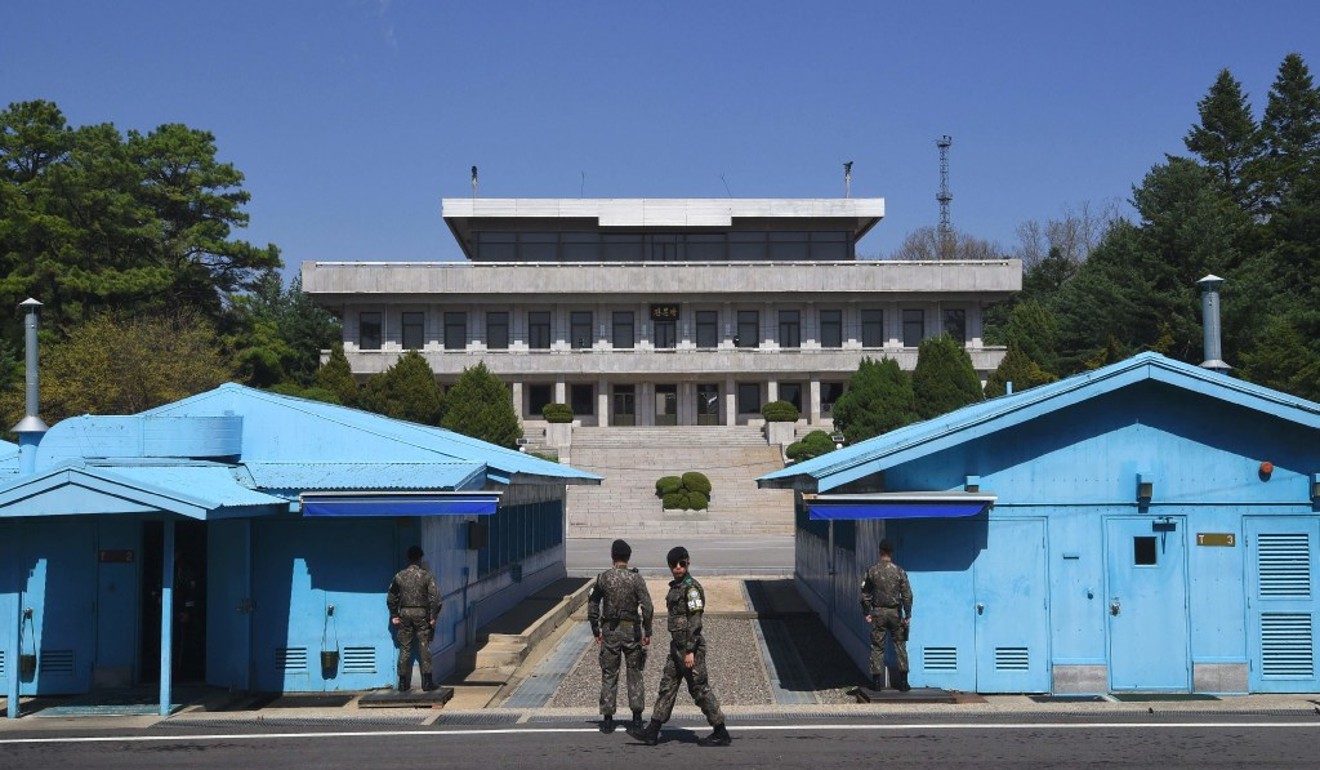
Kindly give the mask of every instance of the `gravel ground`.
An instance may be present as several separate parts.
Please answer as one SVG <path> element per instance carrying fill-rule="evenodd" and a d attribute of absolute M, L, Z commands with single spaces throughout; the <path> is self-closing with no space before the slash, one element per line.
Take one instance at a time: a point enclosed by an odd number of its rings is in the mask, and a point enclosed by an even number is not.
<path fill-rule="evenodd" d="M 702 622 L 707 644 L 707 666 L 710 683 L 721 705 L 738 706 L 771 705 L 773 701 L 761 652 L 753 626 L 756 621 L 749 619 L 708 617 Z M 596 708 L 599 702 L 600 683 L 599 648 L 593 644 L 587 648 L 561 683 L 548 706 L 559 707 Z M 668 646 L 668 632 L 657 627 L 644 673 L 647 714 L 655 700 Z M 627 714 L 626 672 L 621 670 L 617 703 L 621 714 Z M 682 685 L 676 702 L 678 706 L 692 706 L 686 687 Z"/>

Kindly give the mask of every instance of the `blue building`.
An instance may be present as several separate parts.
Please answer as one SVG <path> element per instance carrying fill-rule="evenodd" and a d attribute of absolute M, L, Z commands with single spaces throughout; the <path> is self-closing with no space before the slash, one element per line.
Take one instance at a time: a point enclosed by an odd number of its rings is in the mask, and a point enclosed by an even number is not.
<path fill-rule="evenodd" d="M 97 689 L 160 682 L 164 710 L 172 682 L 187 681 L 243 690 L 286 691 L 358 690 L 392 685 L 395 654 L 383 595 L 409 544 L 421 544 L 445 600 L 432 645 L 438 678 L 452 669 L 477 626 L 564 574 L 565 485 L 599 483 L 600 477 L 438 428 L 399 421 L 357 410 L 229 385 L 136 415 L 70 417 L 48 430 L 35 450 L 35 469 L 23 469 L 15 446 L 0 447 L 0 682 L 15 717 L 19 695 L 84 693 Z"/>
<path fill-rule="evenodd" d="M 796 574 L 798 586 L 863 671 L 870 642 L 859 604 L 859 581 L 884 537 L 896 543 L 896 561 L 909 571 L 915 598 L 909 653 L 912 684 L 967 691 L 1082 693 L 1145 691 L 1224 693 L 1320 691 L 1317 669 L 1320 598 L 1320 405 L 1153 354 L 1144 354 L 1083 375 L 970 406 L 760 477 L 760 485 L 797 489 Z"/>

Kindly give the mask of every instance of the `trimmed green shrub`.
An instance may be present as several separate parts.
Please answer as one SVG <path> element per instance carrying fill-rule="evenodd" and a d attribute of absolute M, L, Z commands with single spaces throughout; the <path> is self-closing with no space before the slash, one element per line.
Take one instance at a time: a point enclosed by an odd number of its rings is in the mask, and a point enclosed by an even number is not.
<path fill-rule="evenodd" d="M 571 423 L 574 418 L 574 413 L 571 407 L 567 404 L 555 402 L 545 404 L 542 409 L 542 416 L 550 423 Z"/>
<path fill-rule="evenodd" d="M 799 418 L 800 414 L 798 408 L 791 403 L 783 400 L 769 402 L 762 407 L 762 415 L 767 422 L 796 422 Z"/>
<path fill-rule="evenodd" d="M 705 474 L 695 471 L 691 471 L 683 474 L 681 478 L 682 486 L 691 492 L 698 492 L 705 496 L 709 496 L 712 490 L 712 485 L 708 478 Z"/>
<path fill-rule="evenodd" d="M 837 447 L 829 434 L 822 430 L 814 430 L 806 435 L 802 440 L 790 444 L 785 451 L 787 458 L 793 461 L 799 461 L 813 458 L 834 451 Z"/>
<path fill-rule="evenodd" d="M 666 509 L 688 509 L 688 493 L 685 491 L 676 491 L 667 493 L 663 497 L 663 507 Z"/>
<path fill-rule="evenodd" d="M 683 486 L 682 479 L 678 476 L 665 476 L 656 481 L 656 492 L 657 496 L 663 496 L 667 494 L 679 491 Z"/>
<path fill-rule="evenodd" d="M 687 508 L 694 510 L 704 510 L 708 508 L 709 498 L 701 492 L 693 490 L 687 493 Z"/>

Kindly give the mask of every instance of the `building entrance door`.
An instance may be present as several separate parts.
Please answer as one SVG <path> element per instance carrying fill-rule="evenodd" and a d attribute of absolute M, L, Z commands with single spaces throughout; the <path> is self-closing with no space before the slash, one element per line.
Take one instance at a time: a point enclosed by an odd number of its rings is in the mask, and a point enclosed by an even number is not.
<path fill-rule="evenodd" d="M 1106 542 L 1108 581 L 1106 612 L 1108 634 L 1110 686 L 1114 691 L 1133 690 L 1190 691 L 1189 634 L 1186 567 L 1185 518 L 1171 516 L 1138 518 L 1113 517 L 1106 522 Z"/>
<path fill-rule="evenodd" d="M 677 408 L 678 404 L 676 384 L 657 384 L 655 388 L 655 425 L 677 425 Z"/>
<path fill-rule="evenodd" d="M 622 426 L 632 426 L 636 424 L 635 385 L 615 385 L 613 389 L 612 410 L 610 417 L 611 425 Z"/>
<path fill-rule="evenodd" d="M 699 384 L 697 388 L 697 424 L 702 425 L 720 425 L 720 390 L 718 385 L 712 384 Z"/>

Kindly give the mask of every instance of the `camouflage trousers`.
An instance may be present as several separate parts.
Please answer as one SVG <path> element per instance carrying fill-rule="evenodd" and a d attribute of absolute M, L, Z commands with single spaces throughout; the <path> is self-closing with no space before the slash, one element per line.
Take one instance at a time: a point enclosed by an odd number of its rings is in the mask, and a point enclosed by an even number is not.
<path fill-rule="evenodd" d="M 904 624 L 897 609 L 877 609 L 873 611 L 871 628 L 870 671 L 872 676 L 882 675 L 885 671 L 885 663 L 887 642 L 892 640 L 898 672 L 909 672 L 909 663 L 907 651 L 908 629 Z"/>
<path fill-rule="evenodd" d="M 632 711 L 641 712 L 645 706 L 643 673 L 647 651 L 640 643 L 640 628 L 634 623 L 620 623 L 616 625 L 606 622 L 601 629 L 601 645 L 599 658 L 602 674 L 600 698 L 600 713 L 607 716 L 615 714 L 620 664 L 626 664 L 626 680 L 629 706 Z"/>
<path fill-rule="evenodd" d="M 670 718 L 680 683 L 686 681 L 690 695 L 712 726 L 724 723 L 725 719 L 714 692 L 709 686 L 707 674 L 705 640 L 700 639 L 695 652 L 695 663 L 692 669 L 687 669 L 684 664 L 684 653 L 671 643 L 656 702 L 650 718 L 654 721 L 664 723 Z"/>
<path fill-rule="evenodd" d="M 400 624 L 396 628 L 396 637 L 398 648 L 397 674 L 401 678 L 411 678 L 413 651 L 417 650 L 422 675 L 432 674 L 432 658 L 430 644 L 432 630 L 425 610 L 408 608 L 400 611 Z"/>

